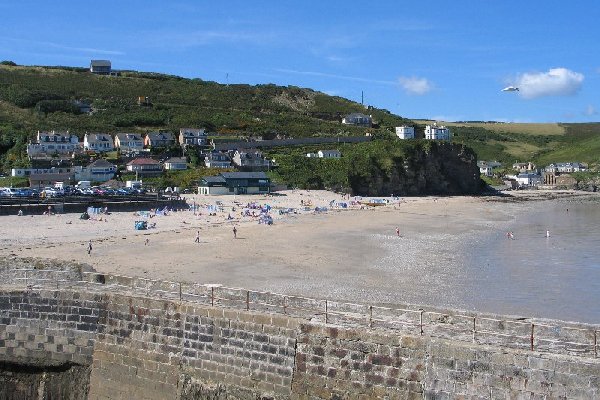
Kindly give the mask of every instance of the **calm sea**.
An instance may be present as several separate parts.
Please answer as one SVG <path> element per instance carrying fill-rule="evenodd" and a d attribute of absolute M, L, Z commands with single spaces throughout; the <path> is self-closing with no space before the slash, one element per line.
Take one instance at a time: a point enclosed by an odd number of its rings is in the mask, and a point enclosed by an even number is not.
<path fill-rule="evenodd" d="M 477 244 L 467 249 L 464 260 L 472 291 L 460 301 L 469 308 L 508 314 L 553 318 L 581 322 L 600 323 L 600 203 L 593 201 L 546 201 L 525 204 L 516 219 L 495 228 L 493 232 L 478 236 Z M 506 231 L 513 231 L 514 241 L 506 237 Z M 550 231 L 550 237 L 546 237 L 546 231 Z"/>

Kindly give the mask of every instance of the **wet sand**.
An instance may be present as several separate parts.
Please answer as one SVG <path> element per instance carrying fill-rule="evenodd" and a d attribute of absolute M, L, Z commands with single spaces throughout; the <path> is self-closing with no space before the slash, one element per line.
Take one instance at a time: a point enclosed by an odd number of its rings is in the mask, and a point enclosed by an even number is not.
<path fill-rule="evenodd" d="M 190 210 L 147 219 L 157 228 L 144 231 L 134 231 L 134 221 L 142 219 L 132 213 L 113 213 L 105 217 L 108 221 L 80 220 L 79 215 L 23 216 L 1 216 L 0 255 L 50 258 L 88 263 L 100 272 L 191 282 L 208 283 L 288 294 L 379 304 L 402 303 L 406 302 L 446 306 L 446 294 L 438 291 L 435 283 L 441 280 L 454 282 L 458 292 L 463 278 L 459 265 L 465 248 L 480 235 L 499 229 L 530 205 L 498 198 L 476 197 L 433 197 L 403 198 L 384 206 L 361 209 L 359 205 L 344 209 L 330 209 L 326 212 L 302 211 L 300 202 L 310 201 L 312 211 L 316 206 L 329 207 L 330 201 L 349 202 L 338 194 L 322 191 L 288 191 L 274 197 L 238 196 L 206 197 L 190 196 L 188 203 L 222 202 L 223 208 L 216 216 L 196 215 Z M 254 217 L 240 217 L 241 205 L 249 202 L 271 205 L 274 225 L 259 224 Z M 277 209 L 294 206 L 299 213 L 279 215 Z M 541 193 L 518 193 L 522 196 L 545 198 Z M 93 248 L 91 255 L 86 252 L 88 240 L 92 240 Z M 237 239 L 232 233 L 233 226 L 237 226 Z M 200 243 L 194 242 L 200 229 Z M 235 220 L 226 220 L 230 214 Z"/>

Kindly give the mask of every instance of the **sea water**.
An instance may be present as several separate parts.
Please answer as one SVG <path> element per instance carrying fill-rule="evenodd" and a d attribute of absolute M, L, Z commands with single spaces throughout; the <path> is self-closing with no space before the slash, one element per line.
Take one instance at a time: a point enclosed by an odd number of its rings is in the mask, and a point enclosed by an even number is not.
<path fill-rule="evenodd" d="M 506 223 L 487 233 L 478 233 L 475 246 L 465 246 L 463 262 L 465 273 L 462 278 L 468 277 L 468 288 L 462 297 L 456 293 L 457 303 L 470 309 L 525 316 L 552 318 L 579 322 L 600 323 L 600 204 L 596 201 L 546 201 L 526 204 L 513 221 Z M 513 239 L 507 237 L 506 232 L 513 232 Z"/>

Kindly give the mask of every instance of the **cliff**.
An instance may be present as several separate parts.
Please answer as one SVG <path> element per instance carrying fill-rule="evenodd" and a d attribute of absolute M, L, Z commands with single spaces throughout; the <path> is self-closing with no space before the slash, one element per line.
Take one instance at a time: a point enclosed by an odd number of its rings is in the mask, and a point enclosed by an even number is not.
<path fill-rule="evenodd" d="M 403 156 L 396 156 L 391 159 L 392 164 L 391 168 L 385 168 L 380 164 L 374 163 L 368 176 L 353 175 L 349 177 L 351 189 L 354 194 L 363 196 L 394 195 L 449 195 L 476 194 L 483 189 L 475 153 L 469 148 L 463 145 L 444 142 L 428 142 L 417 145 L 405 150 Z"/>

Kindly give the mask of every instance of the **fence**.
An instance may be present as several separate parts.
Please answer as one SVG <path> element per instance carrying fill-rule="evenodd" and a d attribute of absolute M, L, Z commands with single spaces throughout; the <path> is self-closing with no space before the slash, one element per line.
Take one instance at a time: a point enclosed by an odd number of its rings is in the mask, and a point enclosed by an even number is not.
<path fill-rule="evenodd" d="M 72 279 L 73 271 L 33 269 L 12 269 L 5 271 L 5 284 L 33 290 L 47 288 L 57 289 L 72 288 L 91 290 L 107 290 L 169 300 L 191 302 L 211 306 L 281 314 L 323 323 L 353 327 L 379 328 L 406 333 L 461 341 L 537 351 L 597 358 L 599 349 L 598 336 L 600 329 L 599 325 L 571 324 L 560 321 L 538 321 L 528 318 L 503 318 L 480 314 L 469 315 L 451 311 L 444 311 L 406 306 L 402 308 L 384 307 L 351 303 L 227 287 L 219 285 L 176 282 L 86 272 L 82 272 L 80 280 Z"/>

